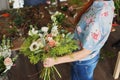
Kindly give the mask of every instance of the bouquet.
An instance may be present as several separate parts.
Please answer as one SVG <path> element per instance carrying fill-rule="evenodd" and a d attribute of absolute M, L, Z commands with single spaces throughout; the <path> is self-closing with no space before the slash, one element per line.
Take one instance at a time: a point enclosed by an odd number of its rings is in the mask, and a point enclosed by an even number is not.
<path fill-rule="evenodd" d="M 70 32 L 65 31 L 67 30 L 62 30 L 58 24 L 60 22 L 55 20 L 59 20 L 58 18 L 64 15 L 62 13 L 58 12 L 57 13 L 61 13 L 60 14 L 56 15 L 56 12 L 54 16 L 54 13 L 51 17 L 51 21 L 52 19 L 53 23 L 48 25 L 47 27 L 41 27 L 41 29 L 39 30 L 35 29 L 32 25 L 31 28 L 28 33 L 28 36 L 21 47 L 21 50 L 22 54 L 23 54 L 29 58 L 31 63 L 35 64 L 39 62 L 39 61 L 43 61 L 44 59 L 48 57 L 52 57 L 57 58 L 55 57 L 66 55 L 72 53 L 72 51 L 77 49 L 78 47 L 75 40 L 73 40 L 73 36 L 75 36 Z M 51 67 L 42 69 L 42 72 L 40 76 L 41 77 L 45 80 L 49 80 L 51 79 L 51 75 L 55 80 L 55 75 L 54 71 L 55 73 L 56 71 L 60 78 L 61 76 L 58 71 L 55 67 L 56 66 Z M 63 20 L 62 17 L 61 20 Z M 55 17 L 56 16 L 58 17 Z"/>
<path fill-rule="evenodd" d="M 1 43 L 0 46 L 0 75 L 2 75 L 8 71 L 9 70 L 10 70 L 13 65 L 13 60 L 9 57 L 11 57 L 11 51 L 10 47 L 11 43 L 10 45 L 10 39 L 6 39 L 4 35 Z"/>

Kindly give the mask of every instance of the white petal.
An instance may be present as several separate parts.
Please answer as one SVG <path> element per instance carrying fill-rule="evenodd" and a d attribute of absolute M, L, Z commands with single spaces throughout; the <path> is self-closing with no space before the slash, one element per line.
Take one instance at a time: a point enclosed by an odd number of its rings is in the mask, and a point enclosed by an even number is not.
<path fill-rule="evenodd" d="M 43 27 L 42 26 L 41 31 L 46 32 L 48 31 L 48 27 Z"/>
<path fill-rule="evenodd" d="M 40 46 L 37 42 L 33 42 L 30 46 L 29 49 L 32 51 L 38 50 Z M 34 48 L 34 46 L 35 46 L 35 47 Z"/>

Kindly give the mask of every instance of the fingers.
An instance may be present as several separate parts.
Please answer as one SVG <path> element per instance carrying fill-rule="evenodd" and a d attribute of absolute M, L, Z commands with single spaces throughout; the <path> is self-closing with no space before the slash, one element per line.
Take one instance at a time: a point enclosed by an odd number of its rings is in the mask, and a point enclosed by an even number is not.
<path fill-rule="evenodd" d="M 54 59 L 50 58 L 46 58 L 43 62 L 43 66 L 46 67 L 52 67 L 54 64 Z"/>
<path fill-rule="evenodd" d="M 44 60 L 43 65 L 45 67 L 49 67 L 49 59 L 48 58 Z"/>

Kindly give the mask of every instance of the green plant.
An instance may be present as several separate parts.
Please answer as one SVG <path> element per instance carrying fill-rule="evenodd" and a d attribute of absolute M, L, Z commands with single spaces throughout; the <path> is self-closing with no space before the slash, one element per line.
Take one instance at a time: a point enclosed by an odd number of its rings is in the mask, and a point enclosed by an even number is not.
<path fill-rule="evenodd" d="M 11 26 L 11 28 L 8 28 L 6 29 L 9 34 L 11 35 L 15 34 L 14 35 L 19 31 L 17 31 L 17 27 L 15 26 Z"/>
<path fill-rule="evenodd" d="M 14 25 L 18 27 L 22 25 L 22 23 L 26 20 L 24 18 L 25 14 L 23 10 L 22 12 L 22 9 L 13 9 L 9 11 L 11 20 L 12 20 Z"/>
<path fill-rule="evenodd" d="M 50 0 L 51 2 L 55 2 L 57 0 Z"/>
<path fill-rule="evenodd" d="M 114 0 L 115 6 L 115 12 L 117 15 L 117 20 L 120 20 L 120 0 Z"/>
<path fill-rule="evenodd" d="M 81 6 L 83 5 L 83 2 L 79 0 L 68 0 L 68 2 L 70 5 L 74 5 Z"/>
<path fill-rule="evenodd" d="M 4 61 L 4 57 L 2 56 L 0 56 L 0 73 L 1 73 L 6 69 L 3 61 Z"/>
<path fill-rule="evenodd" d="M 104 60 L 106 58 L 111 58 L 115 57 L 115 56 L 114 52 L 108 50 L 103 48 L 102 50 L 101 48 L 101 51 L 100 60 Z"/>

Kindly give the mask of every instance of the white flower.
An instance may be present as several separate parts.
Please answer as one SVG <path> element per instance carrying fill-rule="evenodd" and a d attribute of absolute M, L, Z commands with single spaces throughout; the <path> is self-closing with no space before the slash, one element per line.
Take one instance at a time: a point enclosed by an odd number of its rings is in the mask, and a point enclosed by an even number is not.
<path fill-rule="evenodd" d="M 57 27 L 59 26 L 54 26 L 51 30 L 52 37 L 53 36 L 57 36 L 58 32 L 58 28 Z"/>
<path fill-rule="evenodd" d="M 39 47 L 42 48 L 44 47 L 44 44 L 43 43 L 39 43 Z"/>
<path fill-rule="evenodd" d="M 43 38 L 41 38 L 37 40 L 37 42 L 40 48 L 43 48 L 45 45 L 45 39 Z"/>
<path fill-rule="evenodd" d="M 58 15 L 62 13 L 57 11 L 56 12 L 54 15 Z"/>
<path fill-rule="evenodd" d="M 55 25 L 52 27 L 52 30 L 57 30 L 58 28 L 57 27 L 59 26 Z"/>
<path fill-rule="evenodd" d="M 41 43 L 40 47 L 43 48 L 46 44 L 45 40 L 42 36 L 42 38 L 40 38 L 40 42 L 38 43 Z"/>
<path fill-rule="evenodd" d="M 44 38 L 41 38 L 31 44 L 29 48 L 31 51 L 35 51 L 39 49 L 39 48 L 43 48 L 45 46 L 45 42 Z"/>
<path fill-rule="evenodd" d="M 11 54 L 11 50 L 9 49 L 7 50 L 3 50 L 5 51 L 1 52 L 1 55 L 4 57 L 10 56 Z"/>
<path fill-rule="evenodd" d="M 39 31 L 34 29 L 36 28 L 32 28 L 32 30 L 29 30 L 28 35 L 32 36 L 37 34 L 38 32 Z"/>
<path fill-rule="evenodd" d="M 65 36 L 65 34 L 62 34 L 63 39 Z"/>
<path fill-rule="evenodd" d="M 56 22 L 57 19 L 54 14 L 53 16 L 52 14 L 51 19 L 53 22 Z"/>
<path fill-rule="evenodd" d="M 32 51 L 38 50 L 40 46 L 37 42 L 33 42 L 30 46 L 29 49 Z"/>
<path fill-rule="evenodd" d="M 42 31 L 45 33 L 49 32 L 48 31 L 48 27 L 42 27 L 41 30 Z"/>
<path fill-rule="evenodd" d="M 50 41 L 54 39 L 52 37 L 48 37 L 47 40 Z"/>
<path fill-rule="evenodd" d="M 51 17 L 51 19 L 54 23 L 58 24 L 59 23 L 63 20 L 64 16 L 65 15 L 60 12 L 56 11 Z"/>
<path fill-rule="evenodd" d="M 57 23 L 57 16 L 61 14 L 60 12 L 56 11 L 55 14 L 54 13 L 51 17 L 51 20 L 55 23 Z"/>
<path fill-rule="evenodd" d="M 43 36 L 41 33 L 37 34 L 40 36 L 41 39 Z"/>
<path fill-rule="evenodd" d="M 60 14 L 60 12 L 56 11 L 55 14 L 54 13 L 51 17 L 51 19 L 53 22 L 57 22 L 57 20 L 56 16 Z"/>

